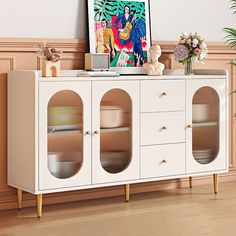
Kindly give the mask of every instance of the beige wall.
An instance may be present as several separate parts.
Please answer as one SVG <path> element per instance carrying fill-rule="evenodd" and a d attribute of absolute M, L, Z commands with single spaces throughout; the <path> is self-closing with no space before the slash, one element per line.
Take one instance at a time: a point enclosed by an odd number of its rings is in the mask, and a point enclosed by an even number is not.
<path fill-rule="evenodd" d="M 6 114 L 6 72 L 13 69 L 30 69 L 34 70 L 40 68 L 39 61 L 34 52 L 34 45 L 41 39 L 16 39 L 0 38 L 0 209 L 16 208 L 16 190 L 7 186 L 6 171 L 7 156 L 6 149 L 6 123 L 7 119 Z M 208 44 L 210 52 L 209 57 L 206 63 L 197 65 L 198 68 L 228 69 L 230 76 L 229 84 L 230 86 L 229 90 L 236 89 L 236 69 L 228 63 L 230 60 L 236 57 L 235 51 L 231 50 L 221 43 Z M 83 57 L 85 51 L 87 51 L 87 44 L 85 40 L 54 40 L 52 39 L 47 41 L 56 47 L 61 48 L 64 52 L 64 57 L 62 63 L 62 69 L 78 69 L 83 68 Z M 55 194 L 50 194 L 44 198 L 44 204 L 48 204 L 94 198 L 109 196 L 121 195 L 125 192 L 122 185 L 117 187 L 72 192 Z M 229 113 L 230 133 L 229 159 L 230 167 L 230 173 L 223 176 L 219 181 L 227 181 L 236 180 L 236 148 L 233 144 L 236 140 L 236 124 L 232 119 L 232 115 L 235 111 L 236 101 L 234 97 L 230 95 L 230 109 Z M 170 188 L 174 188 L 187 185 L 187 180 L 172 180 L 170 181 L 164 181 L 153 183 L 139 184 L 131 187 L 131 193 L 135 193 Z M 163 51 L 162 62 L 169 68 L 178 68 L 182 66 L 174 61 L 173 50 L 175 42 L 160 41 Z M 35 200 L 31 194 L 24 194 L 23 206 L 31 206 L 35 204 Z M 196 178 L 194 184 L 205 184 L 211 181 L 211 177 L 205 177 L 201 178 Z M 21 163 L 23 165 L 28 163 Z"/>
<path fill-rule="evenodd" d="M 87 37 L 87 13 L 86 4 L 87 0 L 9 0 L 5 1 L 1 0 L 0 15 L 0 37 L 34 37 L 57 38 L 83 38 Z M 226 26 L 235 26 L 235 21 L 236 17 L 230 9 L 230 0 L 200 0 L 196 1 L 190 0 L 150 0 L 151 8 L 152 35 L 153 39 L 166 40 L 176 40 L 182 31 L 197 31 L 208 41 L 223 41 L 224 35 L 221 29 Z"/>

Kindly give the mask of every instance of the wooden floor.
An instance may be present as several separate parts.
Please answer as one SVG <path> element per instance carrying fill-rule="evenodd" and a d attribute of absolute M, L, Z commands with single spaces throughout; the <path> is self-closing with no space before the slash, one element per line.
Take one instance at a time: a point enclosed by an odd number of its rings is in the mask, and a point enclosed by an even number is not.
<path fill-rule="evenodd" d="M 207 186 L 195 187 L 191 190 L 187 188 L 183 189 L 156 192 L 132 195 L 129 203 L 123 202 L 123 198 L 119 197 L 62 204 L 44 207 L 43 218 L 37 220 L 36 215 L 35 208 L 27 208 L 20 211 L 14 210 L 0 212 L 0 236 L 11 236 L 52 236 L 56 235 L 63 236 L 68 236 L 72 235 L 81 236 L 180 236 L 210 235 L 219 236 L 236 236 L 236 182 L 231 183 L 224 183 L 220 185 L 218 196 L 213 194 L 213 186 Z"/>

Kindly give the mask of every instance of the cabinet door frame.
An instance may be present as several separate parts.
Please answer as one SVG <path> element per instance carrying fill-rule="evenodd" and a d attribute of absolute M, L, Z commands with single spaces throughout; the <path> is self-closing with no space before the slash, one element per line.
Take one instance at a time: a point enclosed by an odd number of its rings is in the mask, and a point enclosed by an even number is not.
<path fill-rule="evenodd" d="M 213 79 L 190 79 L 186 81 L 186 171 L 188 174 L 195 173 L 199 173 L 219 171 L 227 171 L 228 167 L 227 136 L 227 92 L 227 83 L 226 79 L 217 79 L 211 78 Z M 192 151 L 192 129 L 187 127 L 188 125 L 192 124 L 192 103 L 194 95 L 198 90 L 203 87 L 210 87 L 215 90 L 219 97 L 219 151 L 217 157 L 211 163 L 207 164 L 201 164 L 196 161 L 193 156 Z"/>
<path fill-rule="evenodd" d="M 85 134 L 86 131 L 91 131 L 91 81 L 69 82 L 55 82 L 39 82 L 39 109 L 38 113 L 39 117 L 39 153 L 38 157 L 39 175 L 39 190 L 55 189 L 66 188 L 68 189 L 79 186 L 87 185 L 91 184 L 91 136 Z M 69 90 L 74 92 L 79 95 L 83 103 L 83 130 L 82 128 L 83 136 L 83 163 L 81 168 L 78 173 L 70 178 L 64 179 L 60 179 L 53 176 L 48 169 L 47 160 L 48 147 L 47 140 L 47 113 L 48 103 L 52 96 L 59 92 L 65 90 Z"/>
<path fill-rule="evenodd" d="M 135 180 L 140 178 L 140 158 L 139 154 L 140 150 L 139 140 L 140 134 L 140 123 L 139 125 L 140 115 L 139 86 L 140 85 L 139 81 L 92 81 L 92 115 L 93 113 L 92 122 L 92 131 L 93 133 L 98 130 L 100 130 L 100 104 L 101 100 L 106 93 L 113 89 L 120 89 L 126 92 L 130 97 L 132 101 L 132 157 L 130 165 L 123 171 L 119 173 L 115 174 L 111 174 L 104 170 L 101 164 L 100 159 L 100 135 L 93 134 L 92 141 L 92 184 L 98 184 L 109 183 L 123 181 Z"/>

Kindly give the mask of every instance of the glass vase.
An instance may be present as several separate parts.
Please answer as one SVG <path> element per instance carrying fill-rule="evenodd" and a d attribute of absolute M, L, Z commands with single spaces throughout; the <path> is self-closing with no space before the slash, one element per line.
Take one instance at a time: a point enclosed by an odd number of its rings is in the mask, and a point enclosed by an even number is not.
<path fill-rule="evenodd" d="M 185 64 L 185 75 L 189 75 L 193 74 L 193 63 L 194 63 L 192 59 L 188 59 Z"/>

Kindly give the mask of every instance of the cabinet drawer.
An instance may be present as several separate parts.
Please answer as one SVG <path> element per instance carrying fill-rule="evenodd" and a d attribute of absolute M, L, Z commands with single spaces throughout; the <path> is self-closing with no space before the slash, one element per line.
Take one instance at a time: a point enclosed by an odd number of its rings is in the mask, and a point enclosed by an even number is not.
<path fill-rule="evenodd" d="M 184 174 L 185 172 L 185 144 L 173 144 L 169 145 L 161 145 L 141 147 L 141 178 L 152 178 L 165 176 L 174 175 Z"/>
<path fill-rule="evenodd" d="M 166 144 L 164 143 L 176 143 L 185 142 L 185 112 L 166 112 L 164 113 L 145 113 L 141 114 L 141 145 Z"/>
<path fill-rule="evenodd" d="M 181 80 L 171 80 L 165 81 L 161 80 L 159 81 L 141 81 L 141 112 L 145 112 L 168 111 L 176 111 L 185 110 L 185 81 Z"/>

